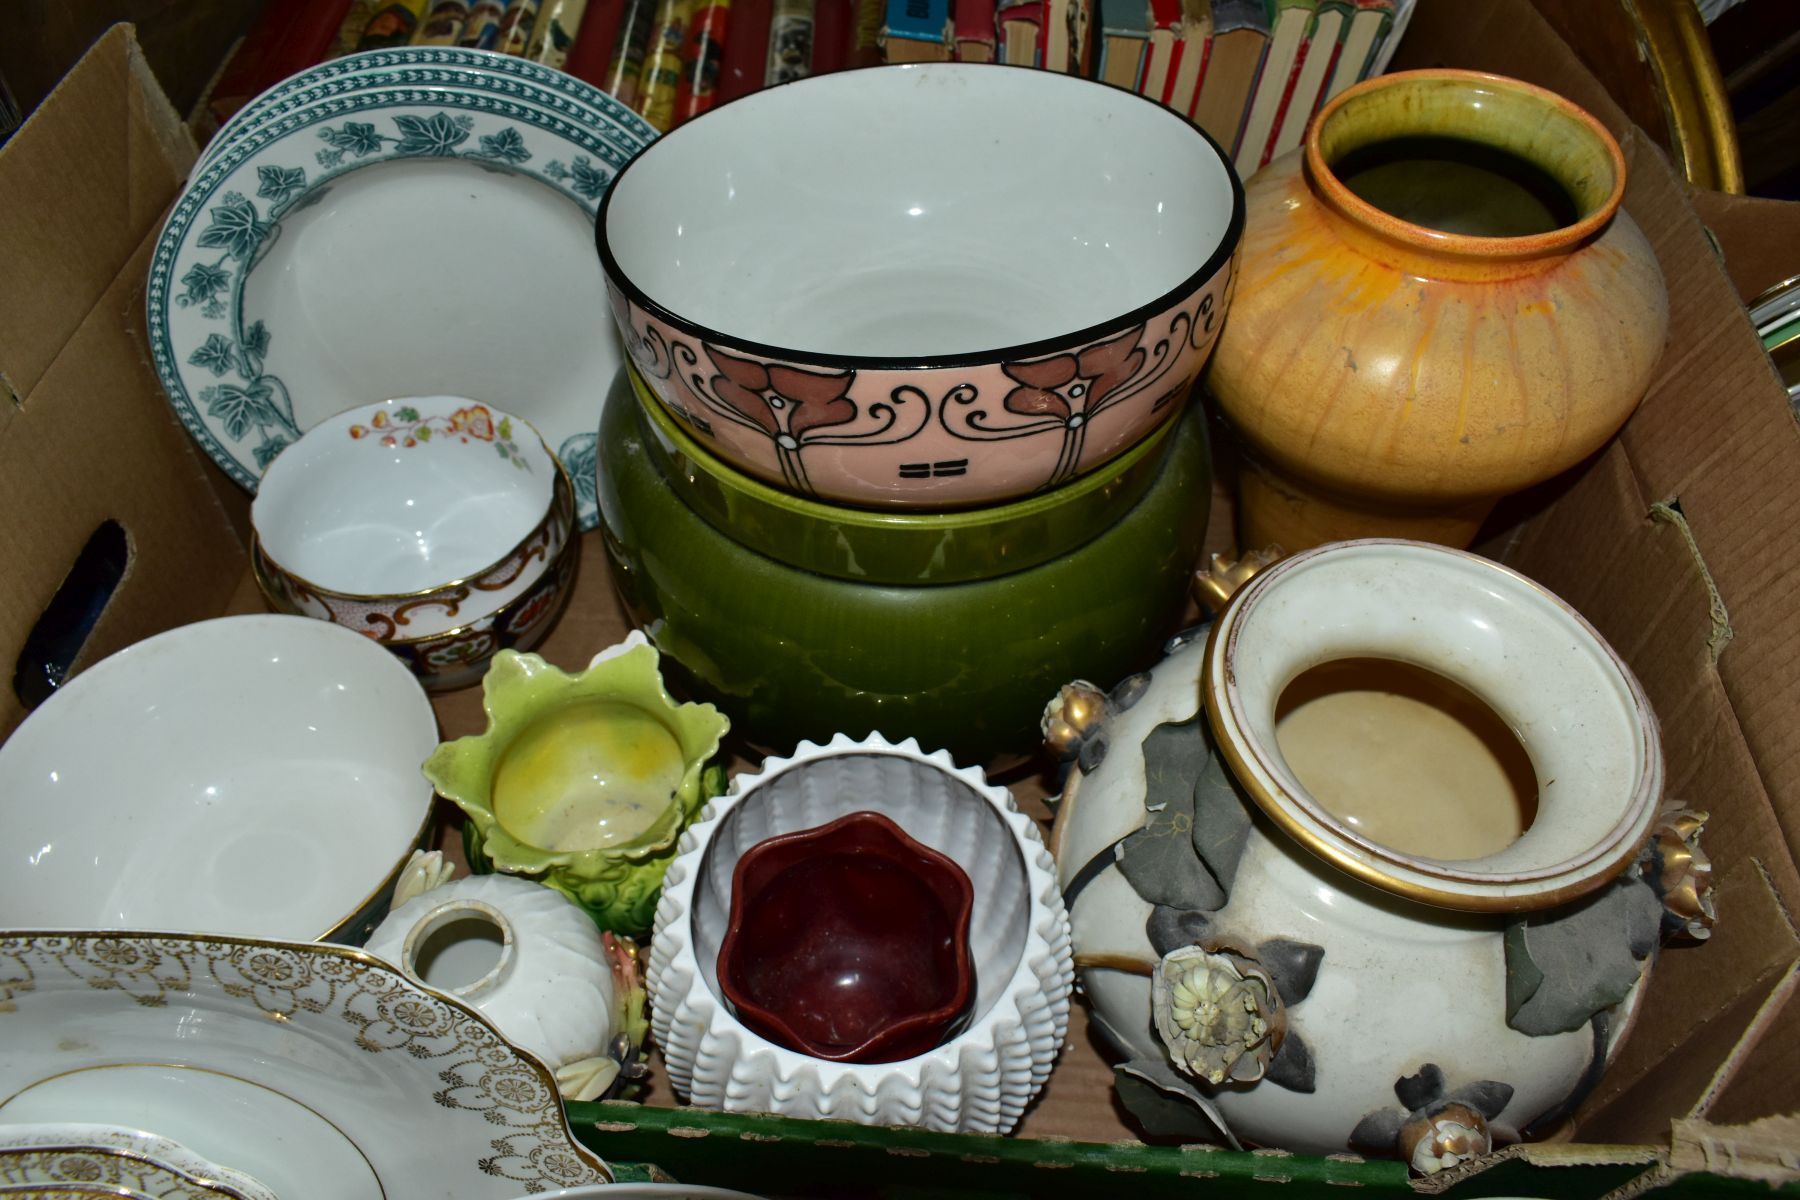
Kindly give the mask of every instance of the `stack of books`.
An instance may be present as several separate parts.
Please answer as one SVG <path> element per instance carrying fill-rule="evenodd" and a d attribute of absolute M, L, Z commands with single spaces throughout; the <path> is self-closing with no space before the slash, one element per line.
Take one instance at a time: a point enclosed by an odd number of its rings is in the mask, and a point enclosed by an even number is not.
<path fill-rule="evenodd" d="M 1190 117 L 1232 155 L 1240 174 L 1247 178 L 1270 160 L 1299 146 L 1309 119 L 1327 100 L 1360 80 L 1385 70 L 1417 0 L 1147 0 L 1096 0 L 1101 6 L 1098 78 L 1143 93 Z"/>
<path fill-rule="evenodd" d="M 1333 95 L 1386 67 L 1417 0 L 271 0 L 214 92 L 218 118 L 287 74 L 342 53 L 403 44 L 477 47 L 522 55 L 570 72 L 627 103 L 664 131 L 726 99 L 797 78 L 885 62 L 951 61 L 1004 63 L 1079 74 L 1142 93 L 1189 117 L 1228 151 L 1243 177 L 1299 145 L 1309 118 Z"/>

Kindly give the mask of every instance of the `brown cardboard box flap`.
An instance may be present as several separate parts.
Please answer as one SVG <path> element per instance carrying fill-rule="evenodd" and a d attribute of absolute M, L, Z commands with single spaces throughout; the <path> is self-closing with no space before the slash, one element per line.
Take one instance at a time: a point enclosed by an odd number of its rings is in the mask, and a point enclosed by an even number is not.
<path fill-rule="evenodd" d="M 1668 1164 L 1671 1173 L 1704 1173 L 1718 1176 L 1759 1181 L 1774 1186 L 1800 1182 L 1800 1116 L 1774 1116 L 1735 1126 L 1718 1126 L 1699 1119 L 1676 1120 Z"/>
<path fill-rule="evenodd" d="M 21 648 L 92 533 L 109 519 L 123 526 L 129 555 L 125 574 L 73 665 L 77 668 L 165 628 L 220 612 L 246 562 L 186 434 L 175 421 L 148 362 L 144 341 L 143 286 L 161 216 L 176 195 L 195 154 L 191 139 L 151 78 L 128 25 L 109 31 L 0 152 L 0 279 L 0 366 L 10 394 L 0 405 L 0 509 L 9 515 L 0 532 L 7 584 L 0 594 L 0 681 L 10 680 Z M 12 687 L 0 691 L 0 730 L 9 730 L 24 713 Z"/>

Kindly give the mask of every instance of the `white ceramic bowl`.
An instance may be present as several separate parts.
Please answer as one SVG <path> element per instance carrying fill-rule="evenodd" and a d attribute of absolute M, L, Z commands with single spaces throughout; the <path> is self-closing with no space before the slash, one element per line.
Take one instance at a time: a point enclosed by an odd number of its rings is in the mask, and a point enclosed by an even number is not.
<path fill-rule="evenodd" d="M 0 926 L 23 929 L 187 931 L 294 939 L 359 940 L 366 937 L 397 873 L 424 834 L 434 796 L 418 769 L 438 740 L 435 716 L 416 678 L 376 644 L 328 623 L 281 615 L 227 617 L 184 626 L 138 643 L 77 675 L 25 720 L 0 749 Z"/>
<path fill-rule="evenodd" d="M 657 910 L 648 979 L 653 1029 L 676 1089 L 698 1107 L 959 1131 L 1008 1133 L 1047 1079 L 1066 1032 L 1073 971 L 1067 919 L 1050 858 L 1034 823 L 1017 810 L 1007 790 L 988 784 L 979 769 L 957 767 L 943 751 L 925 755 L 911 738 L 894 745 L 875 734 L 859 742 L 840 734 L 825 746 L 803 741 L 791 758 L 769 758 L 757 774 L 740 775 L 683 835 Z M 973 1016 L 964 1032 L 921 1056 L 896 1062 L 859 1064 L 823 1061 L 774 1044 L 742 1025 L 728 1007 L 717 979 L 717 960 L 728 921 L 732 873 L 742 853 L 771 836 L 820 826 L 858 809 L 879 811 L 913 838 L 954 858 L 976 886 L 968 946 L 977 972 Z"/>
<path fill-rule="evenodd" d="M 832 74 L 762 91 L 723 106 L 651 143 L 620 172 L 602 203 L 596 237 L 626 345 L 663 403 L 702 432 L 709 448 L 738 467 L 799 493 L 856 504 L 941 507 L 987 503 L 1057 485 L 1125 450 L 1184 401 L 1224 318 L 1244 209 L 1243 190 L 1225 155 L 1189 120 L 1142 96 L 1062 73 L 937 62 Z"/>
<path fill-rule="evenodd" d="M 551 609 L 559 607 L 573 572 L 556 570 L 576 536 L 574 489 L 551 451 L 529 423 L 489 405 L 457 397 L 435 396 L 391 400 L 342 412 L 312 428 L 271 463 L 252 506 L 257 578 L 268 601 L 280 611 L 330 620 L 392 646 L 430 686 L 461 686 L 478 678 L 488 659 L 502 646 L 528 651 L 548 631 L 550 620 L 515 620 L 515 609 L 539 617 L 538 593 L 548 590 Z M 439 663 L 417 649 L 467 632 L 480 643 Z"/>

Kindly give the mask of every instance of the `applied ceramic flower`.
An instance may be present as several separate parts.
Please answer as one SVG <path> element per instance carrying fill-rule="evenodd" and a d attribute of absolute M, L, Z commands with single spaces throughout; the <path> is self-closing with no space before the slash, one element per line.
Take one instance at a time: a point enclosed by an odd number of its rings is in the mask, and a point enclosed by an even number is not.
<path fill-rule="evenodd" d="M 677 836 L 722 779 L 722 769 L 707 767 L 730 723 L 709 704 L 676 703 L 662 685 L 657 651 L 635 632 L 627 641 L 600 653 L 585 670 L 571 676 L 537 656 L 508 651 L 498 654 L 483 683 L 487 728 L 483 733 L 441 744 L 424 763 L 426 778 L 468 816 L 464 843 L 472 848 L 471 865 L 534 877 L 580 903 L 601 927 L 632 936 L 648 928 Z"/>

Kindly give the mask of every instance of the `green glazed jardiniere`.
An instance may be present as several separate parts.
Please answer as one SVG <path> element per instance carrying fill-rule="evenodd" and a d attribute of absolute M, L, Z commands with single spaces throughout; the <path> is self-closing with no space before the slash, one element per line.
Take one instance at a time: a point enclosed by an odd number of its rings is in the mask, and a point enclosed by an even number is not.
<path fill-rule="evenodd" d="M 649 930 L 662 879 L 679 835 L 707 798 L 722 790 L 722 769 L 708 767 L 730 722 L 709 704 L 677 704 L 663 688 L 656 650 L 636 636 L 571 676 L 535 655 L 501 651 L 483 681 L 488 727 L 483 733 L 440 744 L 423 766 L 436 790 L 466 813 L 465 842 L 472 867 L 530 876 L 576 900 L 604 929 L 635 936 Z"/>
<path fill-rule="evenodd" d="M 1034 567 L 953 584 L 906 586 L 828 578 L 750 550 L 696 514 L 672 488 L 648 442 L 646 423 L 622 376 L 607 399 L 600 426 L 598 483 L 603 535 L 616 584 L 633 619 L 667 656 L 671 682 L 725 710 L 738 733 L 760 750 L 781 752 L 805 737 L 821 742 L 838 732 L 917 738 L 923 746 L 948 749 L 958 760 L 995 766 L 1019 762 L 1036 748 L 1044 699 L 1069 678 L 1119 678 L 1149 664 L 1182 618 L 1191 571 L 1200 555 L 1210 496 L 1210 474 L 1202 413 L 1196 407 L 1180 420 L 1145 496 L 1096 537 Z"/>

